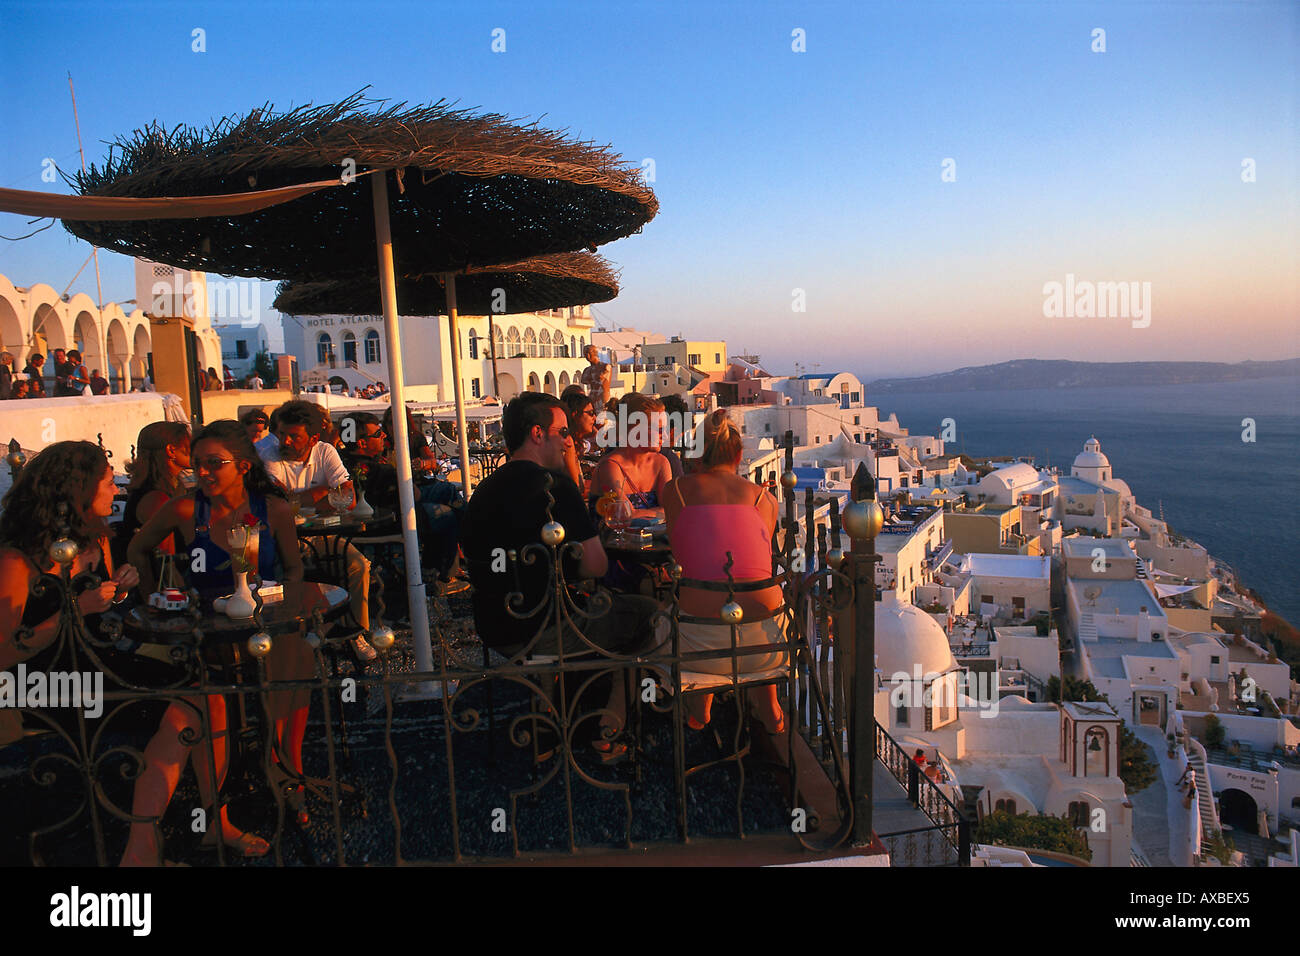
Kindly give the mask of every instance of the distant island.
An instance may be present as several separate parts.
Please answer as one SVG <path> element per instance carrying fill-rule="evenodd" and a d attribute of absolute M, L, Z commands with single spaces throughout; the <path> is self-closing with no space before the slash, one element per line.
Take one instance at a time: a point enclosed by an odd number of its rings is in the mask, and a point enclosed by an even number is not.
<path fill-rule="evenodd" d="M 1300 358 L 1264 362 L 1250 361 L 1235 363 L 1161 361 L 1112 363 L 1086 362 L 1063 360 L 1014 360 L 993 365 L 969 367 L 921 377 L 880 379 L 867 383 L 868 394 L 919 392 L 947 392 L 993 390 L 1209 383 L 1300 375 Z"/>

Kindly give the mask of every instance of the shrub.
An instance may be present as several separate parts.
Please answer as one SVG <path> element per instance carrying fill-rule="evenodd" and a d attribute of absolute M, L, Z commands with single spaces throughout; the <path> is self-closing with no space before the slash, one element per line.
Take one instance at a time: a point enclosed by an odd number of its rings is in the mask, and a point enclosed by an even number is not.
<path fill-rule="evenodd" d="M 1217 716 L 1211 714 L 1206 717 L 1205 724 L 1204 739 L 1207 746 L 1213 748 L 1221 747 L 1225 741 L 1226 733 L 1222 723 Z"/>
<path fill-rule="evenodd" d="M 1013 815 L 1005 811 L 997 811 L 984 817 L 977 828 L 975 838 L 977 842 L 1046 850 L 1073 855 L 1091 861 L 1092 854 L 1087 841 L 1086 834 L 1075 828 L 1066 816 L 1057 817 L 1024 813 Z"/>

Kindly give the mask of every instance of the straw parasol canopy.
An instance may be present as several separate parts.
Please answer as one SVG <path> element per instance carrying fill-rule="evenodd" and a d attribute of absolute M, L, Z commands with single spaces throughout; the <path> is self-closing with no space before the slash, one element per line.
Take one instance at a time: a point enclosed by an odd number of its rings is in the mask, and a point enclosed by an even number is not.
<path fill-rule="evenodd" d="M 609 301 L 619 293 L 618 275 L 605 258 L 591 253 L 562 253 L 489 267 L 471 267 L 457 277 L 456 294 L 458 309 L 466 315 L 488 315 L 505 310 L 512 314 Z M 379 285 L 373 277 L 359 276 L 349 278 L 312 281 L 286 281 L 279 284 L 273 306 L 276 310 L 291 315 L 348 314 L 373 315 L 383 314 Z M 446 284 L 438 275 L 397 279 L 397 297 L 402 315 L 447 315 Z"/>
<path fill-rule="evenodd" d="M 340 103 L 276 113 L 268 106 L 240 118 L 225 118 L 206 128 L 152 126 L 116 140 L 105 162 L 75 177 L 82 195 L 144 197 L 236 194 L 390 169 L 397 170 L 398 186 L 389 199 L 396 274 L 411 277 L 594 247 L 636 232 L 657 213 L 658 203 L 638 171 L 607 149 L 532 125 L 520 125 L 495 114 L 475 115 L 445 103 L 413 107 L 365 99 L 363 89 Z M 99 247 L 195 270 L 272 279 L 374 274 L 372 196 L 358 181 L 243 216 L 97 222 L 64 220 L 67 230 Z"/>

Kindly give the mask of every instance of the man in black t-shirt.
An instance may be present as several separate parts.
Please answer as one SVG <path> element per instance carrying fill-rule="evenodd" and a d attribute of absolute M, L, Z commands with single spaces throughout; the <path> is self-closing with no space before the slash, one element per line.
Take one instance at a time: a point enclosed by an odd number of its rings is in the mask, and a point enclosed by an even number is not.
<path fill-rule="evenodd" d="M 545 625 L 548 629 L 528 651 L 532 654 L 555 653 L 554 623 L 556 612 L 548 596 L 551 583 L 548 559 L 539 554 L 535 563 L 525 563 L 524 548 L 541 542 L 541 528 L 551 519 L 565 528 L 565 543 L 581 543 L 582 558 L 564 557 L 565 581 L 571 586 L 581 579 L 602 577 L 608 569 L 608 559 L 576 485 L 564 472 L 565 451 L 571 444 L 564 406 L 551 395 L 527 391 L 510 402 L 503 411 L 502 430 L 511 459 L 480 483 L 469 501 L 460 536 L 474 589 L 473 602 L 477 630 L 484 643 L 511 658 L 518 656 Z M 614 595 L 611 611 L 581 623 L 586 640 L 603 649 L 624 653 L 649 641 L 648 620 L 657 605 L 641 595 Z M 526 619 L 513 618 L 506 610 L 507 595 L 517 590 L 524 594 L 518 612 L 537 611 Z M 575 632 L 565 632 L 565 655 L 591 650 Z M 507 557 L 510 549 L 518 553 L 513 565 Z"/>

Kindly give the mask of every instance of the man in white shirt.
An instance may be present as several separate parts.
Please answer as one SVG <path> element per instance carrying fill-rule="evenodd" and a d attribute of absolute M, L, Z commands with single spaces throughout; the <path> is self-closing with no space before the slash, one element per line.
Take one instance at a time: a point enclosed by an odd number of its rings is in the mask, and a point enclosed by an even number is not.
<path fill-rule="evenodd" d="M 304 507 L 325 511 L 333 510 L 327 498 L 331 488 L 341 487 L 354 494 L 351 478 L 334 446 L 320 440 L 324 427 L 325 410 L 306 401 L 290 401 L 279 407 L 273 417 L 279 442 L 278 451 L 258 449 L 270 476 Z M 349 543 L 344 552 L 347 565 L 347 583 L 354 618 L 365 634 L 369 631 L 368 595 L 371 562 Z M 352 642 L 358 658 L 366 662 L 375 659 L 376 653 L 361 634 Z M 328 551 L 337 553 L 339 543 L 326 536 L 321 542 Z"/>
<path fill-rule="evenodd" d="M 265 387 L 263 381 L 255 370 L 249 376 L 247 380 L 247 387 L 252 390 L 261 390 Z"/>

